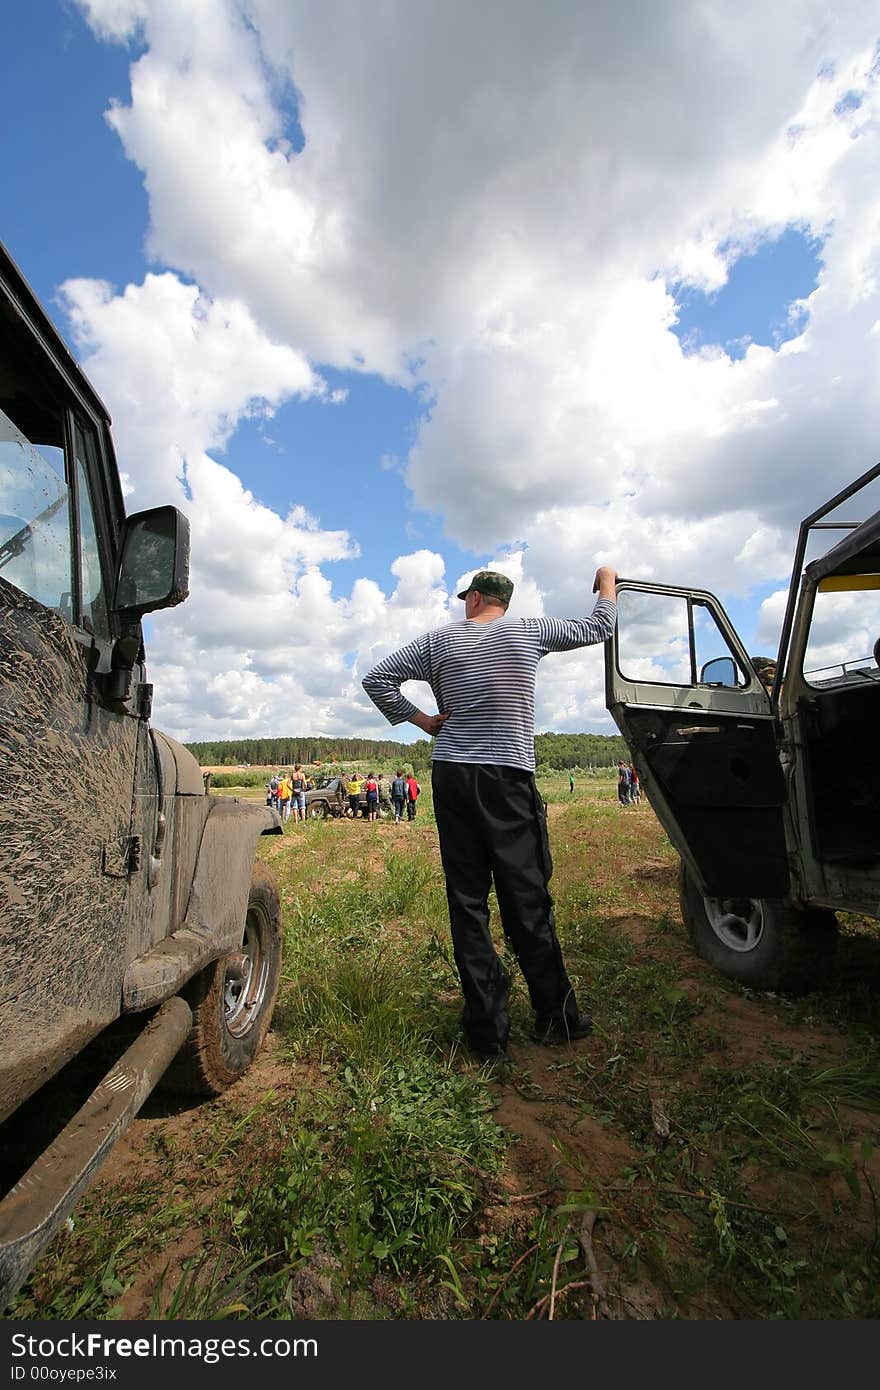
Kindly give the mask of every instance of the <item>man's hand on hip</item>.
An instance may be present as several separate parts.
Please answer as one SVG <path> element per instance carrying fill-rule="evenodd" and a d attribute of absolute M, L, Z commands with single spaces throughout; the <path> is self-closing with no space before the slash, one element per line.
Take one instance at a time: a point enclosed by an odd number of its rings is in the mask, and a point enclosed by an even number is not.
<path fill-rule="evenodd" d="M 412 716 L 410 721 L 430 736 L 435 737 L 440 731 L 444 723 L 449 717 L 449 712 L 431 715 L 421 712 Z"/>

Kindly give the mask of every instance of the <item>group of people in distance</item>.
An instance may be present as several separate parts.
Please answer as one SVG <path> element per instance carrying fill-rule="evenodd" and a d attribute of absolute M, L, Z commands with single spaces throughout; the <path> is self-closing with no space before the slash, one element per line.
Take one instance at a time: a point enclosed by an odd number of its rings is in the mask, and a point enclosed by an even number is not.
<path fill-rule="evenodd" d="M 361 815 L 370 822 L 379 818 L 380 810 L 387 812 L 392 810 L 395 823 L 401 822 L 405 817 L 410 821 L 415 819 L 418 798 L 421 792 L 421 787 L 414 775 L 399 769 L 389 783 L 382 772 L 377 775 L 371 772 L 364 779 L 356 770 L 343 778 L 349 805 L 347 814 L 355 818 Z M 361 794 L 365 792 L 366 804 L 361 803 Z"/>
<path fill-rule="evenodd" d="M 393 814 L 395 823 L 414 820 L 421 787 L 414 775 L 398 769 L 393 779 L 389 780 L 383 773 L 369 772 L 365 778 L 359 771 L 340 774 L 340 781 L 346 800 L 344 814 L 348 817 L 365 819 L 371 822 L 378 819 L 380 814 Z M 315 780 L 303 770 L 302 763 L 296 763 L 293 772 L 279 770 L 266 785 L 266 804 L 277 810 L 282 822 L 306 820 L 306 793 L 315 788 Z"/>
<path fill-rule="evenodd" d="M 641 795 L 639 774 L 633 764 L 627 764 L 623 759 L 618 762 L 618 797 L 620 804 L 624 806 L 640 804 Z"/>
<path fill-rule="evenodd" d="M 304 772 L 301 763 L 296 763 L 293 772 L 280 771 L 271 778 L 266 787 L 266 796 L 267 804 L 277 810 L 283 823 L 290 819 L 306 821 L 306 792 L 315 786 L 314 780 Z"/>

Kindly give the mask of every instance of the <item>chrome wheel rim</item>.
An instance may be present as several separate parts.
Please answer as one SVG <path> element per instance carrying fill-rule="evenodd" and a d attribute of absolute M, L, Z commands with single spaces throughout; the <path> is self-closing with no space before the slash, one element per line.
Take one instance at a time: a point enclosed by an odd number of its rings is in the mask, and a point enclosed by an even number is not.
<path fill-rule="evenodd" d="M 265 998 L 269 976 L 269 966 L 263 946 L 268 929 L 268 921 L 261 907 L 252 905 L 248 910 L 242 945 L 236 956 L 236 966 L 234 973 L 228 966 L 224 984 L 224 1011 L 226 1027 L 233 1036 L 240 1037 L 248 1032 L 254 1019 L 258 1017 Z"/>
<path fill-rule="evenodd" d="M 704 902 L 707 919 L 714 933 L 724 946 L 735 952 L 746 953 L 753 951 L 758 945 L 763 935 L 764 923 L 763 905 L 760 899 L 742 898 L 727 899 L 719 898 L 705 898 Z"/>

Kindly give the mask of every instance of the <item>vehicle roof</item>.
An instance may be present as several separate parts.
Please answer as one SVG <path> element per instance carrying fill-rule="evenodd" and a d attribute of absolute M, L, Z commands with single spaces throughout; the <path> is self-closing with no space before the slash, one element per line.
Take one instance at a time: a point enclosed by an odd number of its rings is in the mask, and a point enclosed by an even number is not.
<path fill-rule="evenodd" d="M 58 367 L 92 410 L 109 426 L 111 422 L 109 412 L 49 317 L 29 283 L 4 244 L 0 240 L 0 284 L 28 324 L 55 360 Z"/>
<path fill-rule="evenodd" d="M 856 527 L 828 552 L 807 565 L 805 573 L 808 579 L 814 582 L 833 575 L 848 575 L 866 573 L 880 573 L 880 511 Z"/>

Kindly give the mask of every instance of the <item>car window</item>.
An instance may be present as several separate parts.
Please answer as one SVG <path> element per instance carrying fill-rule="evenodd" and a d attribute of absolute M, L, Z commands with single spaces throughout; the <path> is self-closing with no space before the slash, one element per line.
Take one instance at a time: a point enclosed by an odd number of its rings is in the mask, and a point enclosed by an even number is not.
<path fill-rule="evenodd" d="M 803 666 L 805 679 L 810 684 L 820 687 L 848 676 L 858 679 L 857 672 L 868 674 L 879 667 L 873 651 L 880 638 L 880 589 L 868 586 L 876 581 L 876 576 L 835 576 L 830 580 L 822 581 L 816 593 Z"/>
<path fill-rule="evenodd" d="M 628 680 L 680 686 L 702 684 L 743 688 L 748 681 L 713 614 L 706 604 L 692 596 L 623 589 L 618 596 L 618 668 L 621 676 Z"/>
<path fill-rule="evenodd" d="M 0 409 L 0 575 L 39 602 L 71 620 L 73 615 L 70 520 L 71 500 L 65 477 L 63 411 L 50 409 L 34 410 L 30 438 Z"/>

